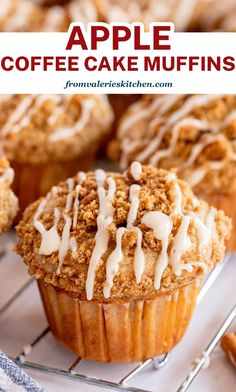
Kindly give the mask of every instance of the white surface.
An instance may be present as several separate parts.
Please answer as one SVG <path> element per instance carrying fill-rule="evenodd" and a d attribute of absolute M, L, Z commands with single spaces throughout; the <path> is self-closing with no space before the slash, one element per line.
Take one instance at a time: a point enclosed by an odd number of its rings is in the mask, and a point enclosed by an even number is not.
<path fill-rule="evenodd" d="M 228 262 L 228 263 L 204 299 L 197 308 L 184 339 L 173 351 L 169 363 L 157 373 L 150 366 L 130 382 L 130 386 L 161 392 L 175 392 L 190 369 L 192 360 L 200 356 L 223 321 L 233 306 L 236 298 L 236 287 L 235 283 L 236 269 L 236 256 Z M 47 325 L 35 283 L 33 283 L 6 311 L 0 314 L 0 348 L 10 356 L 17 356 L 25 345 L 33 341 L 43 330 Z M 236 390 L 236 371 L 229 363 L 221 349 L 217 347 L 211 357 L 210 366 L 201 372 L 190 388 L 189 392 L 197 392 L 201 391 L 208 392 L 231 392 Z M 10 252 L 0 260 L 0 309 L 28 278 L 25 267 L 18 256 Z M 68 368 L 76 358 L 74 354 L 62 348 L 49 333 L 34 349 L 27 359 L 52 366 L 64 369 Z M 63 378 L 44 374 L 34 371 L 28 371 L 47 391 L 54 392 L 56 389 L 61 392 L 67 392 L 79 390 L 85 392 L 106 391 L 107 389 L 95 387 L 75 381 L 69 381 Z M 80 363 L 79 372 L 84 374 L 114 381 L 118 381 L 136 365 L 105 365 L 88 361 Z M 236 321 L 230 329 L 236 331 Z"/>

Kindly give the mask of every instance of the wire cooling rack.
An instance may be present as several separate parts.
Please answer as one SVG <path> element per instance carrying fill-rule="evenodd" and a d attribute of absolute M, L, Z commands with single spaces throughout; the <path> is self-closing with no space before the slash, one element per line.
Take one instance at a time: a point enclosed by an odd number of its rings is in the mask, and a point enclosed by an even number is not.
<path fill-rule="evenodd" d="M 21 367 L 29 370 L 38 371 L 45 374 L 49 374 L 64 377 L 65 379 L 77 381 L 95 386 L 119 391 L 150 392 L 150 389 L 146 389 L 131 385 L 132 381 L 147 369 L 155 374 L 156 383 L 158 381 L 159 373 L 161 369 L 165 367 L 168 362 L 171 362 L 171 353 L 167 353 L 161 357 L 149 359 L 136 365 L 119 379 L 114 381 L 100 377 L 89 376 L 83 373 L 83 365 L 86 361 L 78 357 L 74 357 L 71 361 L 67 361 L 67 365 L 63 368 L 33 361 L 30 358 L 39 345 L 43 343 L 47 339 L 50 334 L 50 329 L 46 325 L 34 339 L 28 341 L 17 355 L 10 355 L 14 362 Z M 228 315 L 210 340 L 210 342 L 197 360 L 194 366 L 190 366 L 190 370 L 183 381 L 176 390 L 178 392 L 184 392 L 188 390 L 193 381 L 204 367 L 214 349 L 225 332 L 236 317 L 236 305 L 234 305 Z M 26 279 L 19 286 L 16 292 L 12 293 L 5 302 L 1 304 L 1 297 L 0 300 L 0 322 L 5 313 L 11 309 L 16 303 L 34 284 L 34 279 Z M 208 292 L 224 269 L 233 255 L 227 254 L 225 258 L 206 279 L 197 299 L 197 306 L 207 296 Z M 0 263 L 3 263 L 14 242 L 14 235 L 8 236 L 2 241 L 0 249 Z M 5 285 L 1 283 L 1 277 L 0 276 L 0 288 Z M 109 365 L 103 364 L 104 369 Z M 1 322 L 0 324 L 0 335 L 1 333 Z M 130 369 L 128 365 L 127 369 Z"/>

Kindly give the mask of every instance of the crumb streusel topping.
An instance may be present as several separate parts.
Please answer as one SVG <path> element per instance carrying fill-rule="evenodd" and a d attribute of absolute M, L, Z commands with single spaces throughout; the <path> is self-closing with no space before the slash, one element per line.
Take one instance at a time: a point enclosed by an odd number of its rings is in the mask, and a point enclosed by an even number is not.
<path fill-rule="evenodd" d="M 0 139 L 1 147 L 5 155 L 12 161 L 16 161 L 22 163 L 44 163 L 48 161 L 67 160 L 74 159 L 87 149 L 93 148 L 93 144 L 97 144 L 110 129 L 113 117 L 112 110 L 105 95 L 5 95 L 0 97 Z"/>
<path fill-rule="evenodd" d="M 14 173 L 13 169 L 9 165 L 9 163 L 5 157 L 0 157 L 0 234 L 1 234 L 11 227 L 13 221 L 18 211 L 18 201 L 16 197 L 10 188 L 14 178 Z"/>
<path fill-rule="evenodd" d="M 110 301 L 114 299 L 126 300 L 132 298 L 154 296 L 161 292 L 166 292 L 187 284 L 200 275 L 212 269 L 214 265 L 222 259 L 225 249 L 225 240 L 229 237 L 231 225 L 230 220 L 223 212 L 210 207 L 205 202 L 197 200 L 186 183 L 177 179 L 175 173 L 157 169 L 150 166 L 142 166 L 136 161 L 124 174 L 106 173 L 102 170 L 86 173 L 81 173 L 52 189 L 50 193 L 28 207 L 17 229 L 19 240 L 16 250 L 24 259 L 29 268 L 29 273 L 37 278 L 66 290 L 81 298 Z"/>
<path fill-rule="evenodd" d="M 224 193 L 236 192 L 236 95 L 163 95 L 161 96 L 146 96 L 129 108 L 120 123 L 117 139 L 110 144 L 109 153 L 113 159 L 119 159 L 121 167 L 124 168 L 135 159 L 143 163 L 149 163 L 156 167 L 168 169 L 177 166 L 179 175 L 188 182 L 198 192 L 210 193 L 215 192 Z"/>

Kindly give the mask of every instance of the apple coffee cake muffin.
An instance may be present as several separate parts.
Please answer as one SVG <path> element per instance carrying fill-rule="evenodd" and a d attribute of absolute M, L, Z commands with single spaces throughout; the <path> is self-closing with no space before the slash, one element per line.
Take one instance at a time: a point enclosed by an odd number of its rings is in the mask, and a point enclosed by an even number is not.
<path fill-rule="evenodd" d="M 26 209 L 24 216 L 17 229 L 19 240 L 16 250 L 23 258 L 31 275 L 37 279 L 48 320 L 52 331 L 57 339 L 83 358 L 108 362 L 134 362 L 166 353 L 181 340 L 192 314 L 203 276 L 213 268 L 224 256 L 226 239 L 230 236 L 231 222 L 225 214 L 195 197 L 187 183 L 177 179 L 175 172 L 142 165 L 134 161 L 124 174 L 106 172 L 98 169 L 94 172 L 80 173 L 55 187 L 44 197 L 33 203 Z"/>
<path fill-rule="evenodd" d="M 236 225 L 236 95 L 154 95 L 146 96 L 128 109 L 121 120 L 116 139 L 110 144 L 108 152 L 113 159 L 118 159 L 123 170 L 134 159 L 144 163 L 149 163 L 156 167 L 168 169 L 176 167 L 181 178 L 185 179 L 194 189 L 196 193 L 210 203 L 223 210 L 231 217 Z M 233 232 L 229 245 L 230 249 L 236 249 L 236 231 Z"/>
<path fill-rule="evenodd" d="M 4 157 L 0 157 L 0 234 L 1 234 L 10 228 L 16 215 L 18 211 L 18 202 L 17 198 L 12 191 L 11 187 L 14 177 L 14 173 L 13 169 L 9 165 L 8 160 Z"/>
<path fill-rule="evenodd" d="M 31 202 L 49 191 L 53 185 L 75 174 L 79 170 L 88 170 L 91 166 L 101 142 L 110 129 L 113 118 L 113 113 L 107 99 L 106 95 L 5 95 L 0 97 L 0 147 L 9 160 L 15 172 L 13 187 L 19 199 L 21 211 Z"/>

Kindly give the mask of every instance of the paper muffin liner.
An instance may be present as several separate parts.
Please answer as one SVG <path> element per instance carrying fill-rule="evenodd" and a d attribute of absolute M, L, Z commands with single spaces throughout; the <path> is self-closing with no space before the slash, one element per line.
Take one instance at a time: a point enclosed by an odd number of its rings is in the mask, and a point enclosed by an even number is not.
<path fill-rule="evenodd" d="M 224 211 L 226 215 L 230 217 L 232 220 L 233 228 L 231 232 L 231 236 L 229 240 L 227 242 L 227 250 L 232 252 L 236 251 L 236 194 L 234 195 L 214 194 L 210 195 L 206 195 L 202 193 L 197 195 L 204 200 L 210 205 L 214 206 L 216 208 Z"/>
<path fill-rule="evenodd" d="M 151 299 L 135 300 L 123 303 L 113 302 L 108 304 L 85 301 L 80 300 L 51 285 L 47 285 L 39 279 L 38 284 L 50 328 L 54 336 L 65 346 L 82 358 L 106 362 L 134 362 L 161 355 L 168 352 L 181 340 L 190 321 L 201 285 L 202 278 L 198 277 L 192 283 L 169 294 L 163 294 Z"/>
<path fill-rule="evenodd" d="M 22 164 L 11 160 L 11 165 L 15 172 L 13 187 L 15 193 L 19 199 L 20 211 L 18 219 L 24 210 L 30 203 L 47 194 L 53 186 L 66 179 L 75 175 L 79 171 L 86 171 L 90 169 L 93 164 L 95 156 L 95 152 L 92 148 L 90 152 L 86 151 L 86 154 L 77 159 L 63 162 L 50 162 L 43 164 L 32 165 L 28 164 Z"/>

